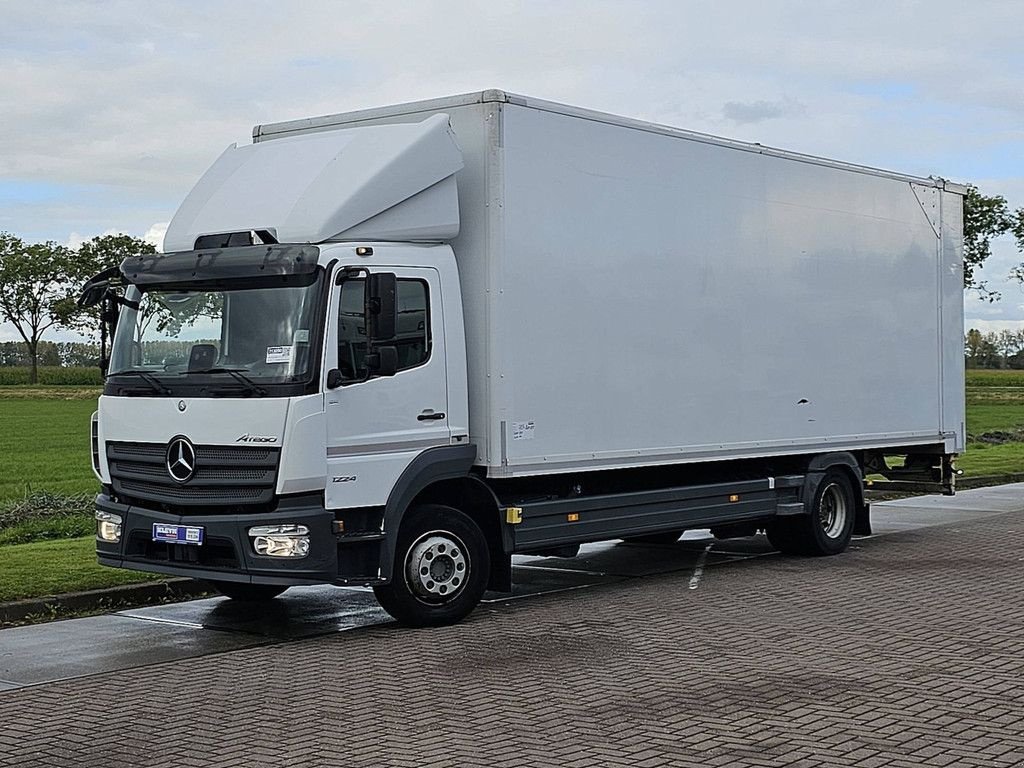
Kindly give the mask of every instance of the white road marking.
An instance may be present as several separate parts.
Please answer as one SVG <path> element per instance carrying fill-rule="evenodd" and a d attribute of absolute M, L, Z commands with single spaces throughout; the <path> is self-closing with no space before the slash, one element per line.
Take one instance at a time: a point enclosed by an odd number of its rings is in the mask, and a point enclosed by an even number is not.
<path fill-rule="evenodd" d="M 688 588 L 692 590 L 696 589 L 702 576 L 706 559 L 715 542 L 708 544 L 697 560 L 693 573 L 689 581 Z"/>

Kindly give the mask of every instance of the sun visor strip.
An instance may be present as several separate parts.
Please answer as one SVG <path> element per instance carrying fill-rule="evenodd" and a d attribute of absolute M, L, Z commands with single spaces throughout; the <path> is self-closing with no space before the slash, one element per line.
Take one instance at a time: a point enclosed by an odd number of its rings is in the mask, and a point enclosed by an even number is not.
<path fill-rule="evenodd" d="M 317 272 L 320 248 L 310 245 L 281 245 L 277 244 L 201 250 L 136 256 L 125 259 L 121 266 L 121 272 L 127 281 L 141 287 L 170 286 L 191 284 L 215 283 L 227 280 L 256 281 L 295 277 L 298 284 L 311 282 Z"/>

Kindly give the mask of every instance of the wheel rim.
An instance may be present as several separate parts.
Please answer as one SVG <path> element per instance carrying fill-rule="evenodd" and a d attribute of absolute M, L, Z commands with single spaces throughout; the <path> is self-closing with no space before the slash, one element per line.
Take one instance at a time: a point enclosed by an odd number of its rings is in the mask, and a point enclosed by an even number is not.
<path fill-rule="evenodd" d="M 838 483 L 832 482 L 822 492 L 818 510 L 820 524 L 825 535 L 831 539 L 837 539 L 841 537 L 845 529 L 848 515 L 848 505 L 846 495 Z"/>
<path fill-rule="evenodd" d="M 406 557 L 405 572 L 407 582 L 414 595 L 424 602 L 439 603 L 447 602 L 461 592 L 465 585 L 470 563 L 464 543 L 455 535 L 446 531 L 432 531 L 420 537 L 410 548 Z"/>

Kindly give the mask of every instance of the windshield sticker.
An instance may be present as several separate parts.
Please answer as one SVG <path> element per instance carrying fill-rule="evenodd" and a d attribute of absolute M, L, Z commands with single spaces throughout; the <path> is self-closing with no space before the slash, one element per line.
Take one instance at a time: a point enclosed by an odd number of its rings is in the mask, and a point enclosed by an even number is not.
<path fill-rule="evenodd" d="M 267 347 L 266 358 L 266 363 L 290 363 L 292 356 L 292 346 L 272 346 Z"/>
<path fill-rule="evenodd" d="M 532 420 L 527 422 L 512 422 L 512 441 L 525 440 L 530 440 L 534 439 L 534 432 L 535 424 Z"/>
<path fill-rule="evenodd" d="M 310 333 L 308 329 L 299 329 L 294 332 L 293 341 L 295 343 L 308 343 Z"/>

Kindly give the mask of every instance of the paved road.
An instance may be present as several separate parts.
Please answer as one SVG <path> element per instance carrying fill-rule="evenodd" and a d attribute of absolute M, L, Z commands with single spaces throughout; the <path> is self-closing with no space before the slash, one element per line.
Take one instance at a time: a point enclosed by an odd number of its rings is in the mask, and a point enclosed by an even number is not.
<path fill-rule="evenodd" d="M 1018 766 L 1024 763 L 1024 484 L 879 505 L 876 537 L 858 539 L 841 558 L 802 560 L 774 556 L 762 540 L 715 542 L 695 536 L 669 547 L 596 544 L 575 560 L 519 560 L 520 599 L 495 598 L 457 627 L 410 632 L 387 622 L 364 591 L 297 590 L 257 617 L 220 598 L 0 632 L 0 765 L 129 766 L 632 765 Z"/>

